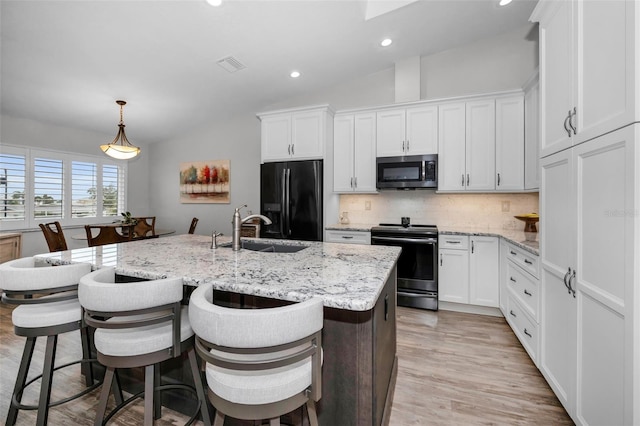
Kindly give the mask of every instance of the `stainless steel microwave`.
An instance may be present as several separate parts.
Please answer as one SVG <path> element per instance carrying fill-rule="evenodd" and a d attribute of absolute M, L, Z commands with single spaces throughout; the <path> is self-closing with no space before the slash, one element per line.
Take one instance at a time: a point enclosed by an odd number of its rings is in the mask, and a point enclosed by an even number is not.
<path fill-rule="evenodd" d="M 431 154 L 429 155 L 406 156 L 390 157 L 378 157 L 376 162 L 377 164 L 377 189 L 417 189 L 415 188 L 437 189 L 437 154 Z"/>

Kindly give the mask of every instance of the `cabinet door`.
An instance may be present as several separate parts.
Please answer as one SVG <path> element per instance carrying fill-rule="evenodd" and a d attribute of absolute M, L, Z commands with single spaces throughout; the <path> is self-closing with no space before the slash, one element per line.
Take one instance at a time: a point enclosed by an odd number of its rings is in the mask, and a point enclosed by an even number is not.
<path fill-rule="evenodd" d="M 291 148 L 291 114 L 284 114 L 275 116 L 263 117 L 261 123 L 261 137 L 262 161 L 273 161 L 286 160 L 290 158 Z"/>
<path fill-rule="evenodd" d="M 576 327 L 577 307 L 576 300 L 568 289 L 567 284 L 569 268 L 575 266 L 575 209 L 574 205 L 575 195 L 573 183 L 573 165 L 571 150 L 566 150 L 541 160 L 540 241 L 542 270 L 541 285 L 541 343 L 540 366 L 541 371 L 558 398 L 570 415 L 574 413 L 576 369 Z"/>
<path fill-rule="evenodd" d="M 291 154 L 294 159 L 322 159 L 324 154 L 325 126 L 326 114 L 322 111 L 315 111 L 304 113 L 294 113 L 292 116 L 292 127 Z"/>
<path fill-rule="evenodd" d="M 628 127 L 574 147 L 577 202 L 576 276 L 571 282 L 576 293 L 578 328 L 576 418 L 585 424 L 633 424 L 633 359 L 637 359 L 632 349 L 634 338 L 634 315 L 637 320 L 637 304 L 639 288 L 633 278 L 638 261 L 637 228 L 637 196 L 640 183 L 634 164 L 637 154 L 638 144 L 634 137 L 634 128 L 639 125 Z M 639 400 L 636 393 L 635 404 Z"/>
<path fill-rule="evenodd" d="M 334 122 L 334 192 L 353 192 L 354 144 L 354 115 L 348 115 L 346 116 L 335 116 Z"/>
<path fill-rule="evenodd" d="M 472 236 L 470 240 L 469 271 L 469 304 L 493 307 L 499 307 L 499 240 L 495 237 Z"/>
<path fill-rule="evenodd" d="M 520 95 L 513 97 L 496 99 L 496 133 L 495 137 L 496 151 L 496 191 L 520 191 L 524 189 L 524 117 L 524 97 Z"/>
<path fill-rule="evenodd" d="M 469 250 L 439 249 L 438 290 L 438 300 L 443 301 L 461 303 L 469 303 Z"/>
<path fill-rule="evenodd" d="M 465 103 L 453 103 L 439 106 L 438 119 L 439 123 L 438 146 L 439 155 L 438 180 L 438 190 L 464 190 L 466 181 L 465 176 Z"/>
<path fill-rule="evenodd" d="M 426 106 L 424 107 L 408 108 L 406 111 L 406 153 L 409 155 L 438 154 L 438 110 L 437 106 Z"/>
<path fill-rule="evenodd" d="M 613 1 L 575 1 L 574 6 L 574 29 L 580 54 L 575 55 L 576 67 L 575 80 L 578 85 L 576 102 L 577 110 L 575 124 L 578 130 L 577 142 L 585 141 L 621 127 L 634 121 L 634 98 L 633 94 L 634 80 L 634 50 L 640 42 L 634 22 L 634 9 L 640 7 L 638 1 Z"/>
<path fill-rule="evenodd" d="M 572 1 L 560 1 L 546 3 L 547 10 L 540 22 L 539 31 L 541 95 L 541 135 L 542 139 L 541 150 L 541 156 L 546 156 L 571 146 L 571 142 L 567 120 L 569 111 L 573 110 L 574 105 L 573 86 L 574 77 L 573 62 L 572 58 L 575 52 L 572 34 L 573 20 Z"/>
<path fill-rule="evenodd" d="M 524 168 L 525 172 L 524 183 L 524 190 L 539 189 L 539 170 L 540 134 L 539 130 L 540 124 L 539 117 L 540 113 L 539 96 L 539 83 L 535 83 L 524 95 L 525 125 L 525 151 Z"/>
<path fill-rule="evenodd" d="M 398 156 L 405 155 L 406 140 L 405 137 L 405 109 L 381 111 L 377 113 L 377 157 Z"/>
<path fill-rule="evenodd" d="M 354 125 L 355 130 L 354 163 L 354 188 L 356 192 L 376 192 L 376 113 L 356 114 Z"/>
<path fill-rule="evenodd" d="M 495 190 L 495 102 L 494 99 L 470 102 L 466 103 L 466 190 Z"/>

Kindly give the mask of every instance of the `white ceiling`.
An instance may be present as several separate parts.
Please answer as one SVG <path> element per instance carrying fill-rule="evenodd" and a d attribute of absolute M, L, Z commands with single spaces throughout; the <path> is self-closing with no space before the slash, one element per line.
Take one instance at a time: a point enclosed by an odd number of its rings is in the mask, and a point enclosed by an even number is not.
<path fill-rule="evenodd" d="M 262 111 L 267 106 L 307 92 L 312 92 L 392 67 L 395 61 L 417 55 L 428 55 L 523 26 L 535 6 L 536 0 L 515 0 L 507 7 L 497 8 L 497 0 L 421 0 L 405 5 L 366 21 L 366 0 L 303 0 L 273 1 L 227 0 L 217 9 L 202 0 L 156 1 L 94 0 L 2 0 L 0 4 L 1 24 L 1 114 L 116 135 L 119 112 L 115 99 L 125 99 L 124 120 L 130 140 L 150 143 L 167 139 L 208 123 L 243 113 Z M 235 73 L 228 73 L 215 63 L 230 54 L 248 67 Z M 395 41 L 391 47 L 381 48 L 378 41 L 389 36 Z M 292 69 L 300 70 L 303 76 L 294 80 L 288 76 Z"/>

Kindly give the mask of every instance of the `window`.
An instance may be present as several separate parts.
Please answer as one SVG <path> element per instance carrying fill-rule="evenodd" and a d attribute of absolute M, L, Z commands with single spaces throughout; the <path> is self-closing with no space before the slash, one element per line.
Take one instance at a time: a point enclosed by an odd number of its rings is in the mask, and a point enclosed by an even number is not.
<path fill-rule="evenodd" d="M 4 230 L 36 228 L 39 223 L 59 221 L 64 225 L 96 223 L 111 221 L 122 211 L 126 211 L 125 187 L 127 166 L 106 158 L 20 147 L 3 145 L 0 160 L 0 207 L 0 224 Z"/>
<path fill-rule="evenodd" d="M 10 221 L 25 221 L 25 191 L 26 169 L 26 157 L 23 155 L 0 154 L 0 171 L 3 173 L 0 176 L 0 185 L 3 189 L 2 196 L 2 208 L 1 219 L 3 224 Z"/>

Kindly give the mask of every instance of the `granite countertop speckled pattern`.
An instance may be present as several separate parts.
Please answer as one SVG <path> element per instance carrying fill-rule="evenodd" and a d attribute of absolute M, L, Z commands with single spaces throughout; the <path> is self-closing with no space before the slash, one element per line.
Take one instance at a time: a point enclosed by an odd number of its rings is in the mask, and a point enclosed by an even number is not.
<path fill-rule="evenodd" d="M 186 285 L 196 286 L 212 282 L 215 289 L 290 301 L 303 301 L 314 296 L 322 297 L 326 307 L 357 311 L 365 311 L 373 308 L 383 287 L 399 256 L 400 249 L 396 247 L 259 239 L 260 243 L 272 241 L 282 244 L 304 245 L 309 247 L 296 253 L 262 253 L 244 249 L 237 252 L 232 251 L 230 247 L 211 249 L 211 236 L 182 235 L 43 254 L 35 257 L 51 264 L 65 264 L 77 262 L 91 262 L 96 269 L 105 266 L 115 266 L 116 273 L 127 276 L 150 279 L 169 277 L 181 277 Z M 223 244 L 230 241 L 230 237 L 218 237 L 218 243 Z"/>
<path fill-rule="evenodd" d="M 532 254 L 539 255 L 539 246 L 538 233 L 526 233 L 522 231 L 490 228 L 462 227 L 450 226 L 438 226 L 439 234 L 447 235 L 468 235 L 487 236 L 500 237 Z M 375 224 L 337 224 L 325 227 L 327 230 L 348 231 L 363 231 L 370 232 L 371 228 L 379 225 Z"/>

